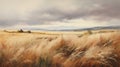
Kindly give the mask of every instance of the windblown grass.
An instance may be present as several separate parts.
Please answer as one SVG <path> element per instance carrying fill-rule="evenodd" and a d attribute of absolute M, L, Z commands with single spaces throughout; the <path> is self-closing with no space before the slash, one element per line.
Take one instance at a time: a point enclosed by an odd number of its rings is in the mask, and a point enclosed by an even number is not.
<path fill-rule="evenodd" d="M 74 34 L 68 35 L 65 34 L 61 35 L 53 35 L 35 34 L 28 34 L 20 33 L 22 34 L 12 33 L 1 33 L 0 36 L 0 67 L 120 67 L 120 32 L 109 32 L 105 33 L 99 33 L 95 34 L 83 35 L 82 36 Z"/>

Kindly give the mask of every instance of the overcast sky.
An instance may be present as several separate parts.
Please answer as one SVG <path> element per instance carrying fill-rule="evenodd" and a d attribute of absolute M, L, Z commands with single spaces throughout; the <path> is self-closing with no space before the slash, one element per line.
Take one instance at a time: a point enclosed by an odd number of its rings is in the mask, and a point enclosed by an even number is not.
<path fill-rule="evenodd" d="M 107 26 L 116 25 L 120 25 L 120 0 L 0 0 L 0 28 L 11 28 L 15 29 L 20 28 L 27 28 L 31 29 L 33 28 L 38 29 L 36 28 L 51 29 L 64 29 L 81 28 L 91 27 L 102 26 Z"/>

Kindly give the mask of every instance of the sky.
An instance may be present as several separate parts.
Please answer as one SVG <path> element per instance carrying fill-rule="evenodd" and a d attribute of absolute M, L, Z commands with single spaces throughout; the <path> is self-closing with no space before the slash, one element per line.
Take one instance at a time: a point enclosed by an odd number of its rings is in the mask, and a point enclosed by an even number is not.
<path fill-rule="evenodd" d="M 85 28 L 101 26 L 116 26 L 120 25 L 120 0 L 0 0 L 0 28 L 15 29 L 21 29 L 19 28 L 28 29 L 51 29 L 49 30 L 68 29 Z"/>

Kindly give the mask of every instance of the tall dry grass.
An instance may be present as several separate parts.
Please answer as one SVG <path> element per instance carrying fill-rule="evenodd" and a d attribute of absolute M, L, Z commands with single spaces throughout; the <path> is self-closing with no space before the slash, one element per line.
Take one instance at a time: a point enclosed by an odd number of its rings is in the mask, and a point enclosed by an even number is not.
<path fill-rule="evenodd" d="M 107 32 L 109 33 L 104 33 L 92 34 L 86 35 L 79 37 L 79 35 L 42 35 L 36 34 L 38 35 L 32 34 L 11 34 L 13 33 L 5 34 L 0 34 L 0 67 L 120 67 L 120 33 L 118 32 Z"/>

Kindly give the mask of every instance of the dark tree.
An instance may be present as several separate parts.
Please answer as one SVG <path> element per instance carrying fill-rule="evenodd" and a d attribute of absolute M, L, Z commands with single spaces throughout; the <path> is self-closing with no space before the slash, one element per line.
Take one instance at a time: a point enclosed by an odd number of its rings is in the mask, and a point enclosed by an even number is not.
<path fill-rule="evenodd" d="M 31 33 L 30 29 L 29 31 L 28 29 L 27 33 Z"/>
<path fill-rule="evenodd" d="M 21 28 L 20 30 L 17 31 L 20 32 L 22 32 L 20 33 L 24 32 Z"/>

